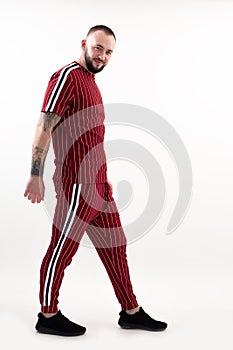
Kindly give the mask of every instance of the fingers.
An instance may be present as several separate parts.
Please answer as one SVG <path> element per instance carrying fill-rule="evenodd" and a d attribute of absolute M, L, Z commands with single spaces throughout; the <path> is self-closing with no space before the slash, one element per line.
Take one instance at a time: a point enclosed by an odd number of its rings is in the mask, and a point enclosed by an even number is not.
<path fill-rule="evenodd" d="M 45 190 L 44 186 L 43 181 L 38 181 L 38 179 L 34 179 L 32 180 L 30 179 L 27 184 L 26 187 L 24 194 L 25 197 L 34 204 L 35 203 L 40 203 L 43 199 L 44 201 L 44 194 Z"/>
<path fill-rule="evenodd" d="M 36 202 L 39 203 L 43 200 L 43 197 L 41 196 L 37 196 L 36 198 Z"/>
<path fill-rule="evenodd" d="M 41 194 L 38 194 L 32 193 L 28 191 L 25 191 L 24 196 L 28 198 L 29 201 L 34 204 L 35 203 L 40 203 L 44 198 L 45 197 Z"/>
<path fill-rule="evenodd" d="M 28 189 L 26 187 L 25 193 L 24 191 L 24 196 L 27 197 L 29 193 Z"/>

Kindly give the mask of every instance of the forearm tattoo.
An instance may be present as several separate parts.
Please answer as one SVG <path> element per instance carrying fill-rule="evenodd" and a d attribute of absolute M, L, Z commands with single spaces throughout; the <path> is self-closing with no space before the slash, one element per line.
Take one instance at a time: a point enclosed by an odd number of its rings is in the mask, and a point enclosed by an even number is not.
<path fill-rule="evenodd" d="M 56 114 L 57 113 L 45 112 L 47 113 L 42 112 L 40 118 L 40 122 L 43 126 L 43 128 L 44 132 L 51 131 L 56 124 L 58 123 L 61 118 L 61 117 Z"/>
<path fill-rule="evenodd" d="M 45 159 L 48 151 L 47 146 L 43 148 L 38 146 L 35 143 L 32 148 L 32 158 L 31 171 L 31 175 L 39 176 L 43 175 Z M 60 121 L 61 117 L 54 113 L 49 113 L 51 112 L 43 113 L 45 112 L 41 113 L 40 119 L 38 125 L 43 128 L 43 132 L 47 134 L 46 138 L 48 139 L 48 133 L 49 135 L 49 139 L 54 126 Z"/>
<path fill-rule="evenodd" d="M 47 153 L 47 151 L 39 147 L 32 146 L 32 160 L 31 171 L 31 175 L 40 176 L 44 175 L 43 174 L 44 168 L 45 156 Z"/>

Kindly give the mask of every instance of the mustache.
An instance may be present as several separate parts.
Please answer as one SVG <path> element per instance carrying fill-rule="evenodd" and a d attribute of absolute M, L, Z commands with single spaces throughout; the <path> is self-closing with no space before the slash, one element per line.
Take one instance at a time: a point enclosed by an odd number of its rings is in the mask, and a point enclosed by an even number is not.
<path fill-rule="evenodd" d="M 95 59 L 95 61 L 99 62 L 104 63 L 103 61 L 99 59 Z"/>

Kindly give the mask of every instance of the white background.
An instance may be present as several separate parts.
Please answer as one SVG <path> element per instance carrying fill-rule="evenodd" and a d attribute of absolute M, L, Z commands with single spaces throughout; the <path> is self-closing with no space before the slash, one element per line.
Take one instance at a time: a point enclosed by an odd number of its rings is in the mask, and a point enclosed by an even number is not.
<path fill-rule="evenodd" d="M 233 245 L 232 230 L 233 167 L 232 162 L 232 111 L 233 52 L 232 45 L 233 19 L 233 1 L 163 0 L 94 1 L 56 0 L 25 1 L 0 0 L 1 56 L 1 199 L 0 267 L 1 271 L 0 305 L 1 343 L 7 349 L 29 345 L 35 349 L 47 346 L 58 349 L 64 349 L 64 345 L 74 349 L 134 347 L 141 348 L 177 349 L 232 348 L 233 305 L 232 258 Z M 153 110 L 167 120 L 176 130 L 185 144 L 192 163 L 194 180 L 192 200 L 189 210 L 183 222 L 172 235 L 166 235 L 165 231 L 175 202 L 174 191 L 177 186 L 177 174 L 168 158 L 161 156 L 164 167 L 164 174 L 167 179 L 167 200 L 164 212 L 156 226 L 143 238 L 128 246 L 128 256 L 132 282 L 139 302 L 150 315 L 168 322 L 169 327 L 165 333 L 157 334 L 140 331 L 123 331 L 116 325 L 120 308 L 106 273 L 94 250 L 81 246 L 71 265 L 66 272 L 61 290 L 60 301 L 61 310 L 73 320 L 87 326 L 86 336 L 70 339 L 35 334 L 34 327 L 39 309 L 38 295 L 39 287 L 39 267 L 49 241 L 51 223 L 42 205 L 33 205 L 22 196 L 29 175 L 31 145 L 45 89 L 49 78 L 54 71 L 78 58 L 81 52 L 80 43 L 90 27 L 96 24 L 106 24 L 116 32 L 117 46 L 109 66 L 96 77 L 105 103 L 122 102 L 140 105 Z M 143 139 L 138 137 L 138 142 L 143 143 Z M 129 180 L 133 173 L 128 172 Z"/>

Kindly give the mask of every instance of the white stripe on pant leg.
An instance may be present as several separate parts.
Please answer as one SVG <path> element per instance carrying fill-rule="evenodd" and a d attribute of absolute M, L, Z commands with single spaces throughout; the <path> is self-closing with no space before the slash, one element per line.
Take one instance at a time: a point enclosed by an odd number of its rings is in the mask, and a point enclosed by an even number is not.
<path fill-rule="evenodd" d="M 59 258 L 59 254 L 61 251 L 65 241 L 64 237 L 68 236 L 69 231 L 73 223 L 79 203 L 79 199 L 81 190 L 81 184 L 74 184 L 73 189 L 71 202 L 66 218 L 61 234 L 61 235 L 55 248 L 48 267 L 45 281 L 44 288 L 43 306 L 49 306 L 51 301 L 51 291 L 53 282 L 54 274 L 58 258 Z M 78 189 L 77 200 L 75 200 L 75 193 L 78 185 Z M 46 303 L 46 299 L 47 287 L 48 289 L 48 303 Z M 64 236 L 65 227 L 66 229 L 67 224 L 68 224 L 68 226 Z M 56 254 L 57 254 L 55 261 L 53 263 L 53 260 Z M 62 239 L 63 241 L 60 247 L 59 246 Z M 49 281 L 49 277 L 51 273 L 51 277 L 50 282 Z M 59 247 L 60 248 L 57 252 L 57 247 Z M 74 210 L 72 210 L 73 205 L 74 206 Z"/>
<path fill-rule="evenodd" d="M 79 198 L 81 189 L 81 185 L 79 185 L 77 198 L 76 202 L 74 197 L 75 195 L 76 189 L 78 185 L 75 184 L 73 187 L 72 197 L 71 202 L 63 228 L 61 235 L 56 247 L 55 248 L 52 256 L 50 262 L 47 272 L 46 280 L 44 288 L 44 304 L 46 300 L 46 293 L 49 281 L 50 271 L 51 273 L 51 278 L 48 291 L 48 303 L 46 303 L 49 307 L 50 303 L 51 295 L 51 290 L 53 281 L 54 273 L 59 254 L 61 251 L 65 241 L 64 237 L 67 236 L 74 220 L 77 209 L 79 202 Z M 64 236 L 64 231 L 67 225 L 69 218 L 70 218 L 69 226 L 68 227 L 66 231 Z M 56 254 L 57 254 L 57 256 L 55 261 L 53 264 L 53 260 Z M 62 240 L 64 240 L 63 241 L 60 247 L 59 246 L 59 245 Z M 72 208 L 75 204 L 74 210 L 72 210 Z M 57 251 L 57 247 L 59 247 L 58 253 Z"/>

